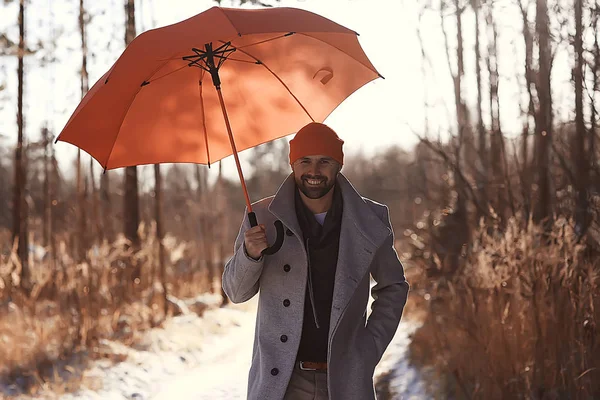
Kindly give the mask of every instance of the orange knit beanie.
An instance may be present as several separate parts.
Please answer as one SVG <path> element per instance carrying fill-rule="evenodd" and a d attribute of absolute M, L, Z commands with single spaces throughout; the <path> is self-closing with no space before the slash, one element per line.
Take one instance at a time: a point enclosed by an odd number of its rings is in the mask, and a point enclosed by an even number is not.
<path fill-rule="evenodd" d="M 332 158 L 343 165 L 343 152 L 342 147 L 344 143 L 331 128 L 324 124 L 315 122 L 311 122 L 298 131 L 294 138 L 290 142 L 290 164 L 292 164 L 301 157 L 317 155 L 324 155 Z"/>

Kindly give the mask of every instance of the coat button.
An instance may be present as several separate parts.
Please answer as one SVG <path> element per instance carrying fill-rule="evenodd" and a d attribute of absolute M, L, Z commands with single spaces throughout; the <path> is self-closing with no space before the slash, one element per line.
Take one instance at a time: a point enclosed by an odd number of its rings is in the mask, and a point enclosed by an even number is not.
<path fill-rule="evenodd" d="M 293 232 L 289 229 L 287 229 L 286 232 L 287 236 L 293 236 Z"/>
<path fill-rule="evenodd" d="M 283 343 L 287 342 L 288 338 L 286 335 L 281 335 L 280 339 Z"/>
<path fill-rule="evenodd" d="M 289 272 L 291 269 L 290 265 L 289 264 L 285 264 L 283 268 L 285 272 Z"/>
<path fill-rule="evenodd" d="M 290 305 L 290 301 L 289 299 L 285 299 L 283 302 L 283 304 L 285 307 L 289 307 Z"/>
<path fill-rule="evenodd" d="M 271 374 L 274 376 L 278 375 L 279 371 L 277 368 L 273 368 L 271 371 Z"/>

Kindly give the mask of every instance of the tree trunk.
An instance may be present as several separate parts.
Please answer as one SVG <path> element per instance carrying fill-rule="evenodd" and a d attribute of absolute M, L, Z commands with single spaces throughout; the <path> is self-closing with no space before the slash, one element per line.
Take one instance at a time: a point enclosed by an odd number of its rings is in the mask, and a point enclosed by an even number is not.
<path fill-rule="evenodd" d="M 115 230 L 113 225 L 112 212 L 112 205 L 110 191 L 110 180 L 108 171 L 104 171 L 100 177 L 100 199 L 102 214 L 102 229 L 100 235 L 101 240 L 105 239 L 111 244 L 115 239 Z"/>
<path fill-rule="evenodd" d="M 215 211 L 211 208 L 212 203 L 208 191 L 207 171 L 202 169 L 196 164 L 195 172 L 197 183 L 197 200 L 200 210 L 200 216 L 199 221 L 201 237 L 200 239 L 202 246 L 208 283 L 210 292 L 214 293 L 215 278 L 213 245 L 212 230 L 213 222 Z"/>
<path fill-rule="evenodd" d="M 467 154 L 473 152 L 468 150 L 472 147 L 472 135 L 469 115 L 467 107 L 462 96 L 462 82 L 464 75 L 464 51 L 462 21 L 462 15 L 464 11 L 460 4 L 459 0 L 454 0 L 457 32 L 457 48 L 456 52 L 457 62 L 457 71 L 454 77 L 454 82 L 455 102 L 457 118 L 458 138 L 458 142 L 455 155 L 456 161 L 455 169 L 453 173 L 457 195 L 453 213 L 447 217 L 450 224 L 455 224 L 458 234 L 453 241 L 447 259 L 446 271 L 453 275 L 457 270 L 459 266 L 459 261 L 463 245 L 468 242 L 469 232 L 467 208 L 467 187 L 468 183 L 462 178 L 466 175 L 460 171 L 464 164 L 460 161 L 467 160 L 471 157 Z"/>
<path fill-rule="evenodd" d="M 575 62 L 574 75 L 575 97 L 575 114 L 576 130 L 574 148 L 573 154 L 577 180 L 576 185 L 577 195 L 575 213 L 575 229 L 577 234 L 580 235 L 586 231 L 589 224 L 588 203 L 588 176 L 589 172 L 588 159 L 586 152 L 586 142 L 587 134 L 584 120 L 583 105 L 583 66 L 585 61 L 583 57 L 583 0 L 574 0 L 575 20 L 575 35 L 574 40 Z"/>
<path fill-rule="evenodd" d="M 84 0 L 80 0 L 79 17 L 79 25 L 81 41 L 82 56 L 81 79 L 81 94 L 82 98 L 86 95 L 89 89 L 89 77 L 87 67 L 88 52 L 87 43 L 86 25 L 87 23 L 87 13 L 85 7 Z M 80 223 L 80 227 L 86 235 L 85 248 L 88 248 L 98 233 L 97 212 L 96 190 L 95 186 L 93 170 L 93 159 L 90 158 L 90 172 L 89 176 L 91 187 L 91 210 L 92 216 L 89 228 L 87 228 L 87 224 L 85 220 Z M 78 173 L 80 168 L 83 172 L 84 168 L 80 165 L 78 167 Z M 87 207 L 87 204 L 82 204 L 83 207 Z M 86 217 L 84 211 L 82 216 Z"/>
<path fill-rule="evenodd" d="M 23 107 L 24 85 L 24 66 L 25 44 L 25 0 L 20 0 L 19 5 L 18 23 L 19 27 L 18 64 L 17 73 L 18 77 L 17 120 L 18 132 L 17 145 L 15 151 L 15 175 L 13 209 L 13 241 L 18 239 L 18 256 L 20 260 L 22 268 L 20 277 L 21 281 L 21 287 L 27 290 L 31 289 L 30 275 L 28 259 L 28 204 L 25 198 L 26 186 L 27 184 L 23 150 L 24 142 L 24 122 Z"/>
<path fill-rule="evenodd" d="M 88 247 L 87 238 L 88 236 L 85 211 L 86 206 L 84 200 L 83 186 L 84 174 L 82 170 L 81 159 L 81 150 L 77 149 L 76 174 L 76 210 L 77 232 L 75 239 L 76 240 L 77 262 L 83 262 L 87 256 L 85 254 Z M 81 98 L 84 97 L 88 90 L 87 57 L 87 48 L 86 41 L 84 0 L 79 0 L 79 15 L 78 22 L 81 41 L 82 57 L 82 64 L 80 72 Z"/>
<path fill-rule="evenodd" d="M 101 231 L 99 219 L 98 214 L 98 208 L 99 204 L 98 197 L 98 189 L 96 185 L 94 170 L 94 160 L 90 156 L 89 174 L 90 178 L 91 190 L 91 224 L 90 233 L 93 239 L 89 243 L 93 244 L 101 242 L 102 238 L 100 233 Z"/>
<path fill-rule="evenodd" d="M 104 170 L 100 176 L 99 183 L 99 198 L 101 213 L 101 222 L 99 221 L 101 227 L 99 230 L 99 241 L 103 242 L 105 240 L 109 243 L 113 243 L 116 238 L 116 232 L 113 217 L 115 215 L 112 209 L 111 193 L 110 176 L 108 171 Z M 126 11 L 127 17 L 130 14 Z M 127 44 L 127 35 L 125 40 Z M 129 24 L 127 21 L 126 28 Z M 137 234 L 137 228 L 136 230 L 136 236 Z"/>
<path fill-rule="evenodd" d="M 533 35 L 529 26 L 527 7 L 524 7 L 520 1 L 519 2 L 522 18 L 522 28 L 525 47 L 525 72 L 526 88 L 528 96 L 528 109 L 522 133 L 521 153 L 522 161 L 522 176 L 521 178 L 522 192 L 525 213 L 524 218 L 527 224 L 530 218 L 532 206 L 531 202 L 531 185 L 532 181 L 531 170 L 529 163 L 529 146 L 530 124 L 529 119 L 537 120 L 534 95 L 535 81 L 535 73 L 533 67 L 533 50 L 534 46 Z"/>
<path fill-rule="evenodd" d="M 56 240 L 52 233 L 57 225 L 58 216 L 53 207 L 57 206 L 60 190 L 60 176 L 58 166 L 58 164 L 55 153 L 55 147 L 51 143 L 49 147 L 50 151 L 51 175 L 49 183 L 52 208 L 50 212 L 50 245 L 53 265 L 56 267 L 57 254 L 56 249 Z"/>
<path fill-rule="evenodd" d="M 421 30 L 421 26 L 425 26 L 422 22 L 422 18 L 428 7 L 424 6 L 419 10 L 418 21 L 416 25 L 416 34 L 421 54 L 421 71 L 423 79 L 426 80 L 427 75 L 426 71 L 427 71 L 426 65 L 429 64 L 431 67 L 431 63 L 428 59 L 425 50 L 425 46 L 423 42 L 423 38 Z M 426 137 L 430 134 L 429 121 L 428 90 L 428 85 L 426 81 L 423 85 L 423 97 L 424 121 L 423 132 Z"/>
<path fill-rule="evenodd" d="M 590 126 L 588 141 L 589 166 L 593 175 L 593 185 L 595 191 L 598 187 L 598 178 L 595 146 L 596 126 L 596 118 L 597 114 L 595 106 L 595 95 L 599 89 L 599 83 L 598 70 L 600 67 L 600 46 L 597 33 L 594 37 L 593 55 L 594 59 L 592 71 L 593 87 L 591 99 Z M 597 0 L 594 5 L 594 10 L 592 20 L 592 24 L 594 32 L 598 32 L 599 27 L 598 25 L 600 13 L 600 8 Z"/>
<path fill-rule="evenodd" d="M 47 250 L 50 245 L 52 228 L 52 199 L 50 179 L 50 141 L 48 129 L 45 126 L 42 130 L 42 138 L 44 145 L 44 154 L 43 158 L 44 170 L 43 197 L 44 195 L 43 232 L 43 245 Z"/>
<path fill-rule="evenodd" d="M 139 249 L 140 243 L 140 239 L 138 233 L 138 229 L 140 221 L 138 190 L 137 167 L 128 167 L 125 169 L 124 198 L 124 233 L 126 237 L 130 242 L 134 249 Z M 125 6 L 126 18 L 125 44 L 129 45 L 136 35 L 135 14 L 135 4 L 134 0 L 126 0 Z M 139 273 L 135 272 L 132 279 L 139 278 Z"/>
<path fill-rule="evenodd" d="M 488 5 L 486 18 L 488 33 L 488 50 L 487 65 L 490 83 L 490 93 L 489 101 L 491 121 L 490 157 L 493 180 L 493 189 L 492 196 L 495 200 L 493 205 L 502 225 L 506 217 L 507 200 L 506 195 L 508 189 L 505 184 L 504 178 L 503 159 L 503 139 L 500 120 L 500 109 L 498 92 L 499 90 L 499 81 L 497 49 L 497 30 L 494 19 L 493 12 L 493 3 Z"/>
<path fill-rule="evenodd" d="M 483 121 L 482 108 L 482 93 L 481 70 L 480 20 L 479 20 L 481 5 L 479 0 L 474 0 L 475 26 L 475 59 L 477 90 L 477 121 L 478 143 L 480 169 L 477 178 L 478 193 L 482 204 L 488 206 L 488 198 L 487 191 L 489 168 L 487 144 L 487 135 Z M 485 216 L 480 211 L 478 214 L 478 220 Z"/>
<path fill-rule="evenodd" d="M 457 63 L 458 69 L 455 78 L 455 101 L 457 116 L 459 140 L 456 164 L 460 170 L 461 160 L 465 153 L 465 149 L 469 149 L 472 144 L 472 136 L 468 112 L 468 109 L 462 97 L 462 80 L 464 76 L 464 49 L 462 31 L 462 14 L 464 10 L 461 7 L 459 0 L 454 0 L 456 11 L 457 33 Z M 464 187 L 468 183 L 459 178 L 457 181 L 459 186 L 457 200 L 457 209 L 462 209 L 466 210 L 466 195 Z"/>
<path fill-rule="evenodd" d="M 521 195 L 523 199 L 524 219 L 526 225 L 528 223 L 531 211 L 530 198 L 530 192 L 529 165 L 529 157 L 528 155 L 529 151 L 528 147 L 529 137 L 529 124 L 527 123 L 522 127 L 521 138 L 521 151 L 520 149 L 521 157 L 520 177 L 521 183 Z"/>
<path fill-rule="evenodd" d="M 462 28 L 462 15 L 463 11 L 458 0 L 454 0 L 457 31 L 457 48 L 456 52 L 457 62 L 457 72 L 453 72 L 451 60 L 449 40 L 445 24 L 445 12 L 448 5 L 443 1 L 441 2 L 440 15 L 447 62 L 454 84 L 454 96 L 457 121 L 457 142 L 455 146 L 454 162 L 447 160 L 450 170 L 450 174 L 453 178 L 453 185 L 456 192 L 456 199 L 454 205 L 454 211 L 445 218 L 445 223 L 455 225 L 455 234 L 452 238 L 448 238 L 448 242 L 443 259 L 443 268 L 447 275 L 453 275 L 458 268 L 460 257 L 464 244 L 468 243 L 469 231 L 466 198 L 467 200 L 468 183 L 463 177 L 465 176 L 461 171 L 465 145 L 470 146 L 472 137 L 467 107 L 462 98 L 462 79 L 464 75 L 464 66 Z M 465 138 L 469 138 L 467 144 Z"/>
<path fill-rule="evenodd" d="M 218 213 L 219 229 L 218 257 L 219 267 L 219 280 L 222 299 L 221 306 L 225 306 L 229 303 L 229 299 L 224 290 L 223 285 L 222 278 L 226 261 L 225 245 L 228 235 L 229 220 L 228 222 L 225 207 L 225 201 L 222 171 L 222 162 L 219 162 L 219 172 L 216 186 L 217 190 L 216 192 Z"/>
<path fill-rule="evenodd" d="M 547 228 L 550 224 L 552 216 L 552 185 L 550 171 L 550 151 L 552 140 L 552 127 L 553 119 L 551 85 L 551 69 L 552 65 L 551 42 L 548 12 L 547 0 L 537 0 L 536 15 L 536 28 L 539 46 L 539 68 L 536 86 L 539 99 L 536 126 L 536 145 L 537 201 L 534 213 L 534 221 L 538 223 L 545 220 Z"/>
<path fill-rule="evenodd" d="M 86 231 L 84 203 L 83 186 L 83 180 L 81 168 L 81 150 L 77 149 L 76 170 L 76 204 L 75 211 L 77 225 L 75 238 L 76 246 L 76 259 L 80 264 L 85 258 L 85 251 L 86 245 L 85 241 Z"/>
<path fill-rule="evenodd" d="M 164 236 L 162 220 L 162 181 L 160 169 L 160 164 L 154 164 L 155 188 L 155 209 L 156 231 L 156 236 L 158 244 L 158 270 L 160 274 L 160 279 L 162 287 L 163 299 L 163 309 L 165 318 L 168 312 L 168 311 L 166 271 L 165 258 L 165 251 L 163 242 Z"/>

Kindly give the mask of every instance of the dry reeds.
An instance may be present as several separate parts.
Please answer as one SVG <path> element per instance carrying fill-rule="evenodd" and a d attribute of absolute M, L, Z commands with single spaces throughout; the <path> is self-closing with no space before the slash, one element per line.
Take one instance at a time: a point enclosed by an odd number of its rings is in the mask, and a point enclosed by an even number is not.
<path fill-rule="evenodd" d="M 438 386 L 444 397 L 478 399 L 564 399 L 583 399 L 600 398 L 600 261 L 586 253 L 586 247 L 578 242 L 571 221 L 558 217 L 549 234 L 533 224 L 521 229 L 516 219 L 509 221 L 504 234 L 488 234 L 488 229 L 481 226 L 465 266 L 453 278 L 440 280 L 431 296 L 428 315 L 422 328 L 416 333 L 411 348 L 413 359 L 436 366 Z"/>
<path fill-rule="evenodd" d="M 87 360 L 99 357 L 110 357 L 118 360 L 121 356 L 108 354 L 101 344 L 102 339 L 118 340 L 128 344 L 135 342 L 140 332 L 161 322 L 165 319 L 162 288 L 157 267 L 157 246 L 153 226 L 140 226 L 142 244 L 135 252 L 122 237 L 115 242 L 94 245 L 87 253 L 85 262 L 77 264 L 70 256 L 68 238 L 57 239 L 56 254 L 42 252 L 43 256 L 30 262 L 32 287 L 26 290 L 19 285 L 19 263 L 13 248 L 1 249 L 0 264 L 0 383 L 17 385 L 20 391 L 29 392 L 60 376 L 76 375 L 66 360 L 72 363 L 75 355 L 87 354 Z M 166 237 L 163 242 L 168 256 L 166 277 L 169 294 L 176 297 L 196 295 L 207 291 L 209 287 L 205 265 L 192 246 L 177 241 L 171 237 Z M 61 371 L 55 370 L 62 365 Z"/>

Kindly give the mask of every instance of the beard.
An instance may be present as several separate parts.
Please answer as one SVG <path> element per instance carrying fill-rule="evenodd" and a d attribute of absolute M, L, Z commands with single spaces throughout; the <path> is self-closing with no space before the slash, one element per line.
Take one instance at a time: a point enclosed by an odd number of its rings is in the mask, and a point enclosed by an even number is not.
<path fill-rule="evenodd" d="M 328 177 L 321 175 L 311 176 L 305 174 L 300 177 L 300 179 L 296 178 L 295 180 L 298 187 L 303 194 L 310 199 L 318 199 L 323 197 L 329 193 L 334 186 L 335 182 L 335 179 L 329 181 Z M 308 180 L 317 180 L 321 182 L 317 185 L 312 185 L 308 183 Z"/>

